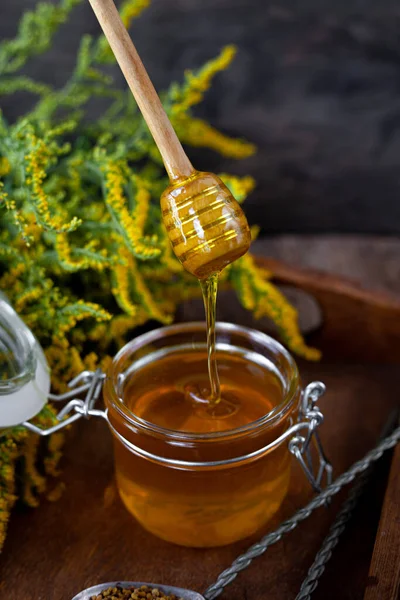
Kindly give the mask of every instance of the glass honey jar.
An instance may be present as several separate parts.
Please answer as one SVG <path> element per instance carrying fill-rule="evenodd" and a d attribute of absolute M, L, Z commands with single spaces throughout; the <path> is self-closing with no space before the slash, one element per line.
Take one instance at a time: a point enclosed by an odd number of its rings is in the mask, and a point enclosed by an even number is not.
<path fill-rule="evenodd" d="M 297 458 L 314 490 L 320 491 L 323 477 L 330 484 L 333 471 L 324 454 L 317 430 L 324 417 L 315 402 L 325 390 L 321 382 L 312 382 L 302 391 L 296 363 L 289 353 L 275 340 L 261 332 L 227 323 L 217 323 L 217 356 L 221 387 L 221 401 L 212 407 L 205 399 L 208 393 L 207 353 L 205 323 L 186 323 L 154 330 L 132 340 L 116 355 L 107 373 L 84 371 L 69 383 L 70 390 L 60 395 L 49 394 L 50 374 L 37 341 L 37 364 L 48 374 L 37 411 L 47 399 L 64 404 L 54 425 L 45 429 L 28 419 L 32 416 L 31 402 L 18 403 L 19 417 L 12 420 L 41 436 L 48 436 L 84 417 L 99 417 L 106 420 L 113 436 L 117 486 L 123 503 L 143 527 L 164 540 L 191 547 L 210 547 L 228 544 L 249 536 L 265 525 L 278 510 L 288 490 L 293 455 Z M 4 307 L 10 314 L 6 322 L 0 321 L 0 339 L 11 339 L 9 335 L 21 336 L 13 309 L 8 304 Z M 3 400 L 0 407 L 0 431 L 10 423 L 8 396 L 0 390 Z M 106 410 L 94 407 L 103 389 Z M 6 379 L 1 384 L 6 391 L 14 381 Z M 310 446 L 315 446 L 317 456 L 311 461 Z M 24 334 L 34 340 L 28 329 Z"/>
<path fill-rule="evenodd" d="M 134 339 L 116 355 L 103 385 L 109 423 L 114 439 L 116 480 L 121 498 L 126 507 L 145 528 L 162 539 L 185 546 L 202 547 L 225 545 L 246 537 L 258 530 L 276 513 L 288 490 L 292 457 L 286 444 L 275 444 L 297 419 L 301 394 L 298 369 L 291 355 L 276 341 L 262 333 L 230 324 L 217 324 L 217 357 L 221 382 L 222 402 L 213 411 L 189 394 L 195 385 L 199 390 L 207 383 L 205 332 L 204 323 L 187 323 L 159 329 Z"/>

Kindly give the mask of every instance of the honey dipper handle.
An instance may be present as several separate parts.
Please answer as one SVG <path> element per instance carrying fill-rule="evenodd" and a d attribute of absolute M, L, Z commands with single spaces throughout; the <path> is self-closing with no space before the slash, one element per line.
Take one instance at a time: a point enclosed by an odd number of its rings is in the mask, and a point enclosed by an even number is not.
<path fill-rule="evenodd" d="M 130 88 L 160 152 L 166 169 L 171 181 L 181 177 L 188 177 L 194 170 L 188 158 L 185 153 L 143 64 L 121 19 L 113 0 L 89 0 L 95 14 L 99 22 Z"/>

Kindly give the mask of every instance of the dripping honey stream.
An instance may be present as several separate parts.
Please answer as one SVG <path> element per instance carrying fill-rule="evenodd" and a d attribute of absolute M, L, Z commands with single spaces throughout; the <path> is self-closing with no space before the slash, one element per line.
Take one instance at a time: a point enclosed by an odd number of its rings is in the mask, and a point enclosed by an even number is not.
<path fill-rule="evenodd" d="M 202 289 L 206 313 L 208 346 L 207 355 L 211 392 L 207 398 L 212 408 L 219 404 L 221 396 L 216 357 L 215 322 L 218 275 L 224 268 L 248 251 L 251 239 L 250 231 L 243 211 L 228 189 L 216 175 L 196 171 L 187 157 L 166 113 L 154 87 L 112 0 L 89 0 L 92 7 L 160 152 L 171 184 L 163 193 L 160 200 L 164 224 L 175 255 L 185 269 L 199 280 Z M 205 399 L 200 392 L 198 400 Z"/>
<path fill-rule="evenodd" d="M 209 400 L 212 407 L 219 402 L 221 393 L 216 352 L 216 305 L 218 286 L 218 280 L 219 274 L 215 273 L 204 280 L 200 280 L 206 316 L 207 338 L 207 350 L 208 372 L 210 383 L 210 395 Z"/>

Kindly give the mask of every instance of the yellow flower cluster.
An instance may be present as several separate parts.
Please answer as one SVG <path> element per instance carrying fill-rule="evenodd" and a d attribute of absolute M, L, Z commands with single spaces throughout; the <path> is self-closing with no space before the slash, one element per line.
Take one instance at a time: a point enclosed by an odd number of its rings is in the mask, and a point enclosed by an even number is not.
<path fill-rule="evenodd" d="M 140 299 L 143 307 L 147 313 L 148 317 L 159 321 L 162 323 L 167 324 L 172 321 L 173 316 L 164 314 L 161 308 L 160 303 L 155 300 L 150 290 L 146 285 L 136 260 L 132 255 L 126 255 L 127 262 L 131 277 L 134 284 L 134 288 L 136 293 Z"/>
<path fill-rule="evenodd" d="M 236 48 L 231 45 L 224 47 L 219 56 L 209 62 L 196 73 L 189 70 L 185 72 L 185 83 L 181 86 L 175 85 L 171 87 L 170 96 L 172 104 L 170 116 L 180 138 L 183 142 L 196 147 L 208 147 L 225 156 L 237 159 L 245 158 L 255 153 L 256 147 L 252 144 L 244 140 L 231 138 L 220 132 L 203 120 L 192 116 L 189 109 L 203 100 L 205 92 L 209 89 L 212 80 L 215 75 L 229 66 L 236 53 Z"/>
<path fill-rule="evenodd" d="M 175 87 L 171 95 L 174 102 L 171 113 L 172 117 L 178 114 L 187 112 L 190 107 L 201 102 L 205 93 L 209 88 L 212 80 L 217 73 L 227 68 L 232 61 L 236 53 L 236 48 L 232 44 L 224 47 L 219 56 L 209 62 L 201 69 L 196 73 L 190 70 L 185 71 L 185 83 L 181 90 Z"/>
<path fill-rule="evenodd" d="M 43 293 L 43 288 L 40 286 L 34 286 L 36 287 L 26 289 L 20 294 L 17 295 L 14 307 L 17 312 L 22 313 L 27 306 L 29 304 L 36 301 L 40 298 Z"/>
<path fill-rule="evenodd" d="M 39 436 L 27 436 L 24 441 L 23 446 L 23 453 L 25 456 L 26 475 L 24 480 L 22 496 L 25 503 L 29 506 L 34 507 L 38 506 L 39 501 L 35 491 L 39 494 L 43 493 L 46 487 L 46 479 L 37 471 L 36 462 L 37 451 L 40 440 Z"/>
<path fill-rule="evenodd" d="M 78 322 L 93 317 L 99 322 L 111 319 L 111 314 L 107 311 L 103 309 L 97 304 L 81 300 L 78 300 L 75 304 L 64 307 L 60 312 L 60 318 L 54 329 L 53 336 L 53 341 L 64 348 L 68 347 L 69 343 L 66 334 L 75 328 Z"/>
<path fill-rule="evenodd" d="M 8 211 L 12 212 L 14 221 L 18 228 L 20 230 L 25 241 L 28 245 L 30 242 L 30 238 L 25 234 L 26 226 L 26 219 L 22 216 L 21 211 L 18 210 L 17 206 L 16 201 L 10 198 L 8 193 L 4 189 L 4 183 L 0 180 L 0 206 L 3 205 Z M 4 175 L 8 174 L 7 168 L 3 174 Z M 8 165 L 9 165 L 7 159 L 4 159 Z"/>
<path fill-rule="evenodd" d="M 130 273 L 128 264 L 122 264 L 114 266 L 113 272 L 115 279 L 115 284 L 112 291 L 121 309 L 131 317 L 135 317 L 137 312 L 137 305 L 132 302 L 130 295 Z"/>
<path fill-rule="evenodd" d="M 186 115 L 174 121 L 175 126 L 180 138 L 183 142 L 195 147 L 206 147 L 214 150 L 222 155 L 230 158 L 239 159 L 246 158 L 254 154 L 256 149 L 254 145 L 240 139 L 230 138 L 219 131 L 203 120 L 198 118 L 193 118 Z"/>
<path fill-rule="evenodd" d="M 4 543 L 10 512 L 16 500 L 15 489 L 15 463 L 18 458 L 22 458 L 23 474 L 22 499 L 30 506 L 38 506 L 40 495 L 46 492 L 51 496 L 55 488 L 50 489 L 44 475 L 39 472 L 37 465 L 40 437 L 29 434 L 27 430 L 22 427 L 17 427 L 2 433 L 0 437 L 0 551 Z M 58 477 L 57 465 L 61 456 L 61 450 L 65 436 L 60 433 L 50 437 L 47 445 L 44 463 L 44 473 L 53 477 Z M 36 424 L 47 427 L 55 424 L 55 411 L 47 405 L 35 419 Z"/>
<path fill-rule="evenodd" d="M 99 250 L 99 252 L 95 252 L 97 244 L 96 240 L 92 240 L 81 250 L 80 255 L 73 259 L 73 254 L 74 252 L 69 243 L 67 233 L 56 233 L 55 246 L 61 266 L 67 271 L 78 271 L 91 268 L 97 271 L 102 271 L 107 267 L 109 262 L 107 259 L 108 254 L 105 248 Z"/>
<path fill-rule="evenodd" d="M 150 260 L 160 256 L 160 249 L 154 245 L 158 241 L 154 236 L 150 238 L 144 235 L 144 227 L 146 222 L 150 197 L 148 190 L 141 186 L 138 178 L 136 181 L 138 188 L 135 199 L 135 206 L 132 212 L 129 210 L 126 202 L 124 191 L 124 187 L 126 180 L 121 166 L 114 162 L 110 162 L 103 168 L 105 175 L 106 196 L 105 201 L 118 225 L 118 229 L 122 237 L 126 242 L 129 249 L 135 256 L 145 260 Z"/>
<path fill-rule="evenodd" d="M 167 323 L 171 322 L 172 317 L 163 313 L 160 309 L 159 303 L 156 302 L 146 284 L 137 263 L 135 257 L 124 247 L 121 251 L 121 257 L 124 263 L 116 266 L 113 270 L 115 277 L 115 284 L 112 291 L 120 306 L 126 313 L 132 317 L 139 317 L 139 323 L 143 318 L 143 309 L 148 318 L 152 318 L 158 320 L 163 323 Z M 134 303 L 131 296 L 135 295 L 140 303 Z"/>
<path fill-rule="evenodd" d="M 123 346 L 127 338 L 128 334 L 148 320 L 148 316 L 145 310 L 141 307 L 138 307 L 134 316 L 127 314 L 118 315 L 112 318 L 107 324 L 101 323 L 94 327 L 89 334 L 90 341 L 95 342 L 97 348 L 100 353 L 107 349 L 111 343 L 115 343 L 119 348 Z M 101 366 L 103 371 L 107 368 L 107 364 L 111 357 L 106 356 L 101 362 Z"/>
<path fill-rule="evenodd" d="M 32 133 L 27 136 L 28 143 L 30 146 L 30 151 L 25 155 L 27 179 L 26 184 L 30 187 L 39 222 L 46 228 L 60 232 L 69 231 L 76 228 L 80 224 L 80 220 L 74 216 L 69 223 L 65 223 L 65 216 L 58 206 L 58 214 L 52 216 L 50 212 L 50 205 L 49 200 L 44 188 L 44 182 L 47 175 L 46 171 L 53 157 L 53 153 L 44 140 L 37 137 Z"/>
<path fill-rule="evenodd" d="M 126 28 L 129 28 L 133 20 L 139 16 L 150 4 L 150 0 L 125 0 L 120 8 L 120 13 L 121 19 L 124 24 Z"/>
<path fill-rule="evenodd" d="M 70 347 L 67 352 L 62 346 L 53 344 L 45 350 L 46 358 L 51 368 L 52 374 L 52 385 L 55 391 L 59 392 L 63 392 L 67 390 L 67 382 L 75 377 L 84 370 L 95 370 L 101 362 L 93 351 L 83 358 L 75 347 Z"/>
<path fill-rule="evenodd" d="M 22 288 L 20 277 L 22 275 L 26 272 L 27 265 L 23 263 L 20 263 L 15 266 L 9 269 L 9 271 L 5 272 L 0 281 L 0 289 L 3 289 L 4 291 L 11 290 L 19 292 Z"/>
<path fill-rule="evenodd" d="M 16 459 L 19 455 L 19 443 L 25 438 L 27 434 L 25 430 L 19 428 L 19 432 L 15 431 L 12 436 L 2 436 L 0 439 L 0 550 L 4 542 L 9 516 L 12 508 L 16 500 L 15 491 L 15 473 L 14 464 Z"/>
<path fill-rule="evenodd" d="M 284 340 L 293 351 L 310 360 L 320 360 L 320 351 L 314 348 L 307 347 L 298 327 L 298 315 L 296 309 L 292 307 L 281 292 L 268 280 L 272 275 L 256 267 L 252 256 L 248 254 L 232 265 L 230 277 L 244 307 L 253 312 L 254 316 L 259 319 L 266 315 L 277 325 Z"/>
<path fill-rule="evenodd" d="M 236 200 L 240 203 L 242 203 L 255 187 L 255 180 L 250 176 L 246 176 L 241 178 L 230 175 L 224 173 L 219 175 L 222 180 L 229 189 Z"/>

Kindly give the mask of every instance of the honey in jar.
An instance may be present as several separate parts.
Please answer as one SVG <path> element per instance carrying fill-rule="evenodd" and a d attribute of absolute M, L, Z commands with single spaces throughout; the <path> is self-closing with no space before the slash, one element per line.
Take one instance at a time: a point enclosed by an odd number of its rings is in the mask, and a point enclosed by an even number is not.
<path fill-rule="evenodd" d="M 286 430 L 298 411 L 299 389 L 297 368 L 292 358 L 276 341 L 261 333 L 228 324 L 218 324 L 216 352 L 220 382 L 220 400 L 216 403 L 209 403 L 210 385 L 207 369 L 207 347 L 202 323 L 191 323 L 159 329 L 134 340 L 115 357 L 105 384 L 105 396 L 111 428 L 114 435 L 116 476 L 120 496 L 128 509 L 144 527 L 159 537 L 182 545 L 201 547 L 224 545 L 243 538 L 255 532 L 266 523 L 278 509 L 289 488 L 291 456 L 286 444 L 274 445 L 275 440 Z"/>

